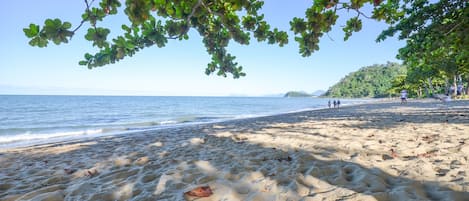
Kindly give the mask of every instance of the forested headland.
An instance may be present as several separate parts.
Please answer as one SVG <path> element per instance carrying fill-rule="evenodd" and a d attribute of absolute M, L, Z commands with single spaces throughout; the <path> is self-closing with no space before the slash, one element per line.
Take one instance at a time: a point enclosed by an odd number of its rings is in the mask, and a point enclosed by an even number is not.
<path fill-rule="evenodd" d="M 337 83 L 328 89 L 324 96 L 331 97 L 356 98 L 380 98 L 398 96 L 401 90 L 407 90 L 410 97 L 421 98 L 425 98 L 434 97 L 438 95 L 450 95 L 454 97 L 463 98 L 467 97 L 469 79 L 466 73 L 459 73 L 453 69 L 443 65 L 433 69 L 429 66 L 425 68 L 419 68 L 409 67 L 396 63 L 389 62 L 386 64 L 377 64 L 370 66 L 363 67 L 358 70 L 349 74 L 343 78 Z M 427 69 L 426 73 L 421 71 Z"/>
<path fill-rule="evenodd" d="M 388 97 L 394 94 L 393 86 L 392 85 L 395 79 L 406 75 L 406 68 L 398 63 L 393 63 L 389 62 L 383 65 L 384 64 L 379 65 L 377 64 L 370 66 L 360 68 L 359 70 L 351 73 L 343 78 L 336 84 L 329 88 L 325 95 L 331 97 L 361 98 L 373 98 Z"/>

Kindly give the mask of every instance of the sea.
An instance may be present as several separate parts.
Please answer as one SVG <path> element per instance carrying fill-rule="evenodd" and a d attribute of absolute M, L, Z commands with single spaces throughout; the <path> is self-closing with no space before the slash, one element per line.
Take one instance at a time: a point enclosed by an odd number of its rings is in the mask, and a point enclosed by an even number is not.
<path fill-rule="evenodd" d="M 90 96 L 26 95 L 0 95 L 0 148 L 14 147 L 75 139 L 108 135 L 127 134 L 143 131 L 225 121 L 237 119 L 249 118 L 325 108 L 329 99 L 319 98 L 252 97 L 185 97 L 177 96 L 173 97 L 161 96 Z M 356 99 L 343 99 L 340 105 L 346 105 L 362 103 L 370 100 Z"/>

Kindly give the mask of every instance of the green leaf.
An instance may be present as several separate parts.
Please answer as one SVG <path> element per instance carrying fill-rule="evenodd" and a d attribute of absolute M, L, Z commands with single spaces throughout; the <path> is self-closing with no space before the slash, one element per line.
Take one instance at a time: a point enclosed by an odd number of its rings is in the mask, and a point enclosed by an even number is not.
<path fill-rule="evenodd" d="M 28 38 L 31 38 L 37 35 L 38 35 L 39 31 L 39 26 L 34 24 L 30 24 L 29 26 L 29 30 L 28 28 L 24 28 L 23 30 L 25 34 Z"/>
<path fill-rule="evenodd" d="M 138 26 L 134 26 L 133 28 L 133 32 L 136 33 L 138 33 L 140 30 Z"/>
<path fill-rule="evenodd" d="M 79 61 L 79 65 L 84 65 L 84 66 L 88 65 L 88 61 L 82 60 L 83 61 Z"/>
<path fill-rule="evenodd" d="M 52 27 L 54 26 L 54 21 L 51 19 L 46 19 L 45 22 L 45 26 Z"/>
<path fill-rule="evenodd" d="M 39 38 L 37 37 L 33 38 L 33 39 L 29 41 L 29 45 L 34 46 L 38 46 L 39 42 Z"/>
<path fill-rule="evenodd" d="M 82 13 L 82 19 L 84 20 L 88 20 L 89 15 L 88 14 L 86 11 L 83 15 Z"/>
<path fill-rule="evenodd" d="M 84 56 L 86 60 L 89 60 L 93 58 L 93 55 L 92 55 L 88 53 L 87 52 Z"/>
<path fill-rule="evenodd" d="M 70 29 L 72 25 L 71 24 L 70 22 L 64 22 L 62 26 L 64 29 Z"/>
<path fill-rule="evenodd" d="M 172 4 L 167 4 L 165 9 L 168 15 L 173 15 L 174 14 L 174 10 L 172 6 L 170 5 Z"/>
<path fill-rule="evenodd" d="M 48 43 L 49 42 L 45 39 L 38 37 L 39 39 L 38 47 L 42 47 L 40 48 L 45 47 L 46 47 Z"/>
<path fill-rule="evenodd" d="M 29 41 L 29 44 L 32 46 L 42 47 L 46 47 L 48 43 L 48 41 L 47 40 L 40 37 L 34 37 L 33 39 Z"/>
<path fill-rule="evenodd" d="M 96 33 L 96 30 L 93 28 L 89 28 L 87 34 L 85 35 L 85 39 L 89 41 L 93 41 L 95 37 Z"/>
<path fill-rule="evenodd" d="M 55 27 L 60 27 L 62 24 L 61 20 L 57 18 L 53 20 L 53 23 Z"/>
<path fill-rule="evenodd" d="M 154 0 L 154 4 L 157 5 L 162 6 L 160 5 L 165 5 L 166 4 L 166 0 Z"/>
<path fill-rule="evenodd" d="M 125 48 L 130 49 L 134 49 L 135 47 L 136 46 L 130 43 L 131 42 L 126 42 L 125 44 Z"/>
<path fill-rule="evenodd" d="M 183 15 L 182 9 L 180 7 L 176 7 L 175 11 L 176 9 L 175 14 L 176 12 L 176 18 L 182 18 L 182 13 Z"/>
<path fill-rule="evenodd" d="M 128 32 L 131 32 L 131 28 L 124 24 L 120 27 L 125 31 Z"/>

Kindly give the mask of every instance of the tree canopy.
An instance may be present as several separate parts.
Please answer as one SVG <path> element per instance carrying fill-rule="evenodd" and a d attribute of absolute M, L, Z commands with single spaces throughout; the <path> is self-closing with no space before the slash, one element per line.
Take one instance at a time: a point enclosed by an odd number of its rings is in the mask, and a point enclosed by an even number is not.
<path fill-rule="evenodd" d="M 207 51 L 212 57 L 206 68 L 206 74 L 215 74 L 226 77 L 230 73 L 235 79 L 245 75 L 241 66 L 235 61 L 236 57 L 226 50 L 230 40 L 245 45 L 249 44 L 253 38 L 260 42 L 282 46 L 290 42 L 287 31 L 271 27 L 262 14 L 263 1 L 258 0 L 126 0 L 123 4 L 118 0 L 84 0 L 84 10 L 81 23 L 72 28 L 72 24 L 58 19 L 46 19 L 43 25 L 30 24 L 24 31 L 32 46 L 45 47 L 51 42 L 55 44 L 67 43 L 74 36 L 78 29 L 87 27 L 87 32 L 84 37 L 99 50 L 93 54 L 87 53 L 79 64 L 92 68 L 114 63 L 126 57 L 132 56 L 142 49 L 153 46 L 164 47 L 171 40 L 186 40 L 190 29 L 196 30 L 202 38 Z M 450 64 L 462 72 L 469 71 L 467 66 L 468 50 L 467 30 L 468 9 L 466 0 L 443 0 L 430 2 L 426 0 L 314 0 L 309 8 L 305 9 L 304 17 L 294 18 L 290 21 L 290 31 L 298 45 L 300 55 L 307 57 L 319 49 L 319 40 L 326 33 L 330 31 L 335 24 L 341 12 L 353 12 L 357 14 L 348 19 L 343 28 L 345 41 L 355 32 L 362 30 L 362 19 L 367 18 L 386 22 L 390 26 L 378 36 L 377 42 L 399 33 L 399 39 L 407 40 L 407 45 L 400 50 L 399 57 L 412 66 Z M 111 39 L 107 38 L 112 30 L 101 26 L 101 22 L 108 16 L 124 12 L 129 21 L 122 24 L 123 34 Z M 366 4 L 374 6 L 371 13 L 365 13 L 361 10 Z"/>
<path fill-rule="evenodd" d="M 417 0 L 413 1 L 409 1 L 408 5 L 401 8 L 405 16 L 380 34 L 377 40 L 382 40 L 399 33 L 399 39 L 406 39 L 406 46 L 399 50 L 398 58 L 403 60 L 408 69 L 407 75 L 395 81 L 395 85 L 409 90 L 417 96 L 430 96 L 435 93 L 443 93 L 453 86 L 455 88 L 469 82 L 469 35 L 469 12 L 467 0 L 454 0 L 438 1 L 431 3 L 425 0 Z M 456 89 L 452 92 L 456 95 Z"/>
<path fill-rule="evenodd" d="M 400 64 L 387 62 L 389 63 L 382 65 L 374 65 L 360 68 L 358 71 L 351 73 L 342 79 L 336 84 L 329 88 L 329 89 L 325 94 L 325 96 L 334 97 L 362 98 L 366 97 L 371 98 L 389 97 L 396 93 L 393 89 L 393 83 L 398 77 L 406 74 L 406 68 Z"/>

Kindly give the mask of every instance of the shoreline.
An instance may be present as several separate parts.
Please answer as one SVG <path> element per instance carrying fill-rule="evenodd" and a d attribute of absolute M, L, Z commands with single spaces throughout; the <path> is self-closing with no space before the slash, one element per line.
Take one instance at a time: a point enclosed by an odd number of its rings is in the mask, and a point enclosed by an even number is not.
<path fill-rule="evenodd" d="M 0 151 L 15 148 L 21 148 L 30 147 L 49 144 L 58 143 L 70 141 L 77 141 L 103 137 L 109 136 L 128 135 L 132 135 L 137 134 L 143 132 L 148 132 L 155 131 L 163 129 L 171 129 L 191 126 L 220 123 L 233 121 L 240 120 L 257 118 L 290 114 L 308 111 L 312 111 L 325 109 L 329 109 L 326 105 L 322 107 L 308 108 L 303 109 L 272 114 L 262 114 L 254 115 L 248 114 L 241 117 L 235 116 L 237 117 L 215 119 L 211 121 L 205 122 L 201 121 L 197 122 L 183 122 L 171 124 L 163 124 L 146 128 L 128 129 L 97 128 L 93 130 L 77 131 L 72 130 L 70 131 L 64 131 L 61 133 L 86 132 L 94 132 L 97 130 L 116 130 L 109 132 L 100 132 L 88 134 L 65 135 L 56 137 L 41 138 L 42 136 L 28 140 L 18 140 L 12 141 L 5 143 L 0 143 Z M 344 105 L 344 107 L 356 105 L 367 104 L 377 102 L 387 101 L 386 100 L 378 99 L 358 99 L 348 104 Z M 59 133 L 52 133 L 52 135 L 59 135 Z M 46 134 L 34 134 L 37 135 L 48 135 Z"/>
<path fill-rule="evenodd" d="M 213 195 L 199 200 L 304 200 L 333 199 L 354 200 L 438 200 L 465 200 L 469 195 L 469 162 L 467 157 L 469 150 L 469 101 L 457 101 L 443 103 L 432 100 L 413 100 L 403 106 L 394 101 L 375 102 L 342 107 L 338 109 L 322 109 L 196 125 L 147 131 L 139 131 L 135 134 L 107 136 L 0 150 L 0 181 L 0 200 L 11 200 L 57 198 L 68 200 L 153 200 L 195 200 L 183 193 L 206 184 L 213 190 Z"/>

